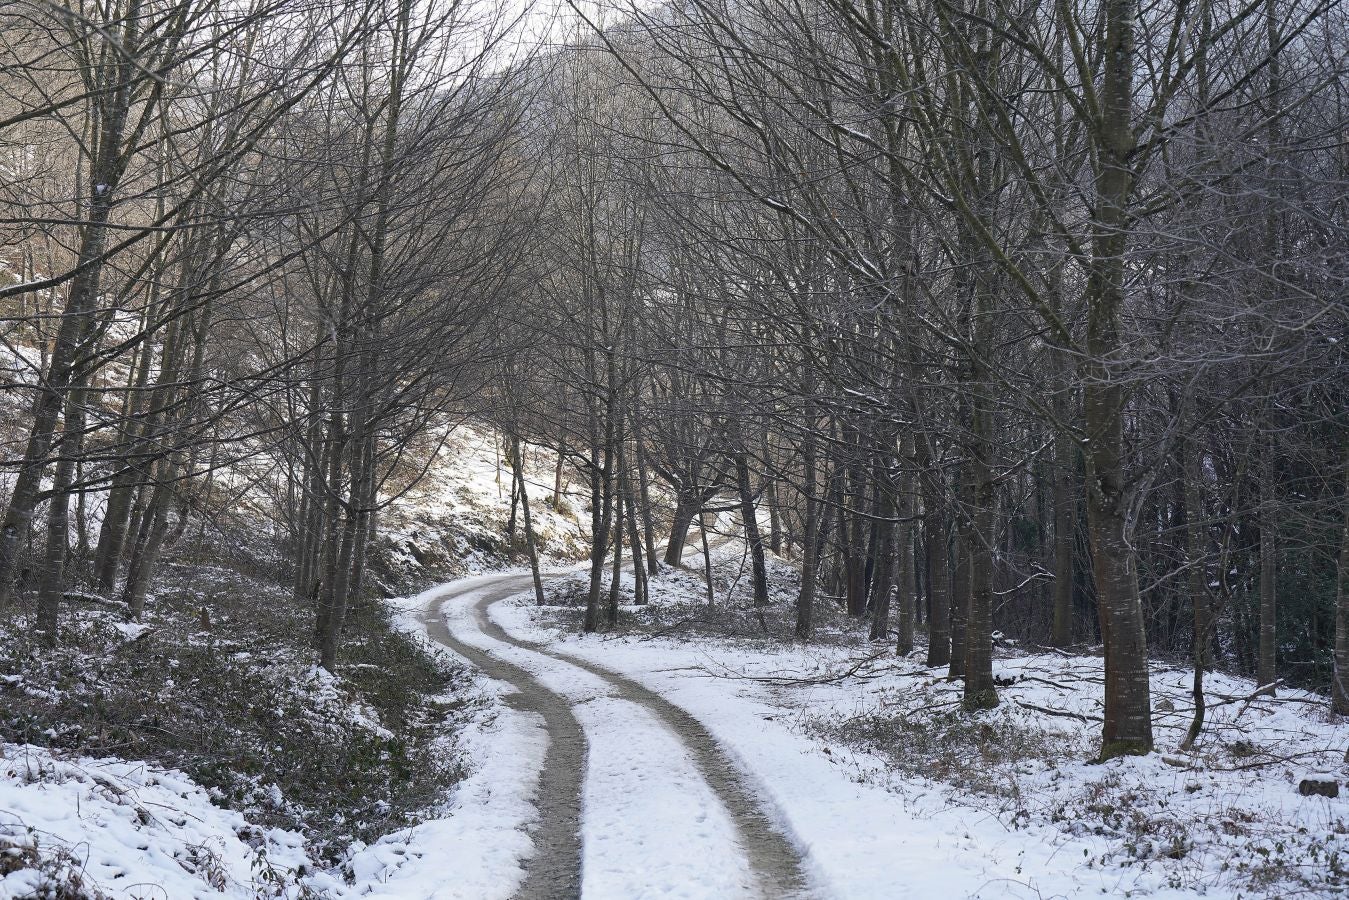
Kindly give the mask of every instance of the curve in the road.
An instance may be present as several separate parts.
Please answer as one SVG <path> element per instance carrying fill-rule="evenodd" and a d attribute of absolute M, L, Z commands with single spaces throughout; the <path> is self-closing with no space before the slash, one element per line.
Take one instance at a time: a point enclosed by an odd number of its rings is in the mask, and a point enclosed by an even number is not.
<path fill-rule="evenodd" d="M 537 851 L 526 864 L 525 878 L 516 896 L 518 900 L 574 900 L 580 896 L 581 870 L 580 823 L 580 798 L 586 751 L 586 740 L 567 700 L 541 686 L 529 673 L 455 637 L 438 610 L 448 595 L 441 593 L 420 615 L 430 637 L 469 660 L 489 677 L 512 685 L 518 692 L 505 700 L 512 708 L 538 714 L 543 720 L 549 737 L 536 798 L 539 821 L 531 833 Z M 516 578 L 503 578 L 482 592 L 489 603 L 521 591 Z"/>
<path fill-rule="evenodd" d="M 760 900 L 785 900 L 810 896 L 799 853 L 765 812 L 762 801 L 747 788 L 734 763 L 701 723 L 686 711 L 638 683 L 592 663 L 510 635 L 487 615 L 487 607 L 510 595 L 528 589 L 529 579 L 512 577 L 502 579 L 491 591 L 483 592 L 472 610 L 479 627 L 489 637 L 511 645 L 555 658 L 582 669 L 608 682 L 618 696 L 646 708 L 667 725 L 687 748 L 705 780 L 721 800 L 736 827 L 758 886 Z M 441 622 L 438 640 L 448 635 L 455 650 L 469 656 L 461 647 L 471 650 L 474 663 L 484 656 L 497 667 L 505 664 L 457 640 Z M 547 694 L 560 703 L 562 698 L 535 685 L 533 689 Z M 512 666 L 506 667 L 528 680 L 529 676 Z M 517 677 L 505 679 L 518 685 Z"/>

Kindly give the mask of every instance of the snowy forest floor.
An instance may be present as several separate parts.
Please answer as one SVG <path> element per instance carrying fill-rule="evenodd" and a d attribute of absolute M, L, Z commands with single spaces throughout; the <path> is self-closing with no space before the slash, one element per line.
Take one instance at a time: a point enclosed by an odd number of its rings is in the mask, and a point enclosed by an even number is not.
<path fill-rule="evenodd" d="M 776 565 L 774 602 L 761 619 L 743 598 L 742 548 L 726 542 L 717 553 L 715 601 L 708 605 L 702 582 L 685 571 L 668 571 L 652 582 L 651 605 L 622 607 L 619 627 L 605 635 L 580 636 L 580 574 L 551 580 L 544 608 L 528 592 L 486 606 L 489 622 L 505 632 L 495 639 L 465 611 L 483 595 L 469 584 L 444 604 L 448 621 L 459 636 L 531 672 L 553 691 L 569 698 L 591 745 L 582 806 L 582 883 L 586 898 L 754 896 L 727 889 L 746 865 L 720 800 L 697 777 L 696 754 L 646 738 L 640 709 L 624 716 L 611 688 L 557 658 L 601 667 L 646 687 L 690 714 L 732 758 L 739 778 L 801 856 L 811 895 L 845 898 L 918 897 L 1253 897 L 1332 896 L 1346 891 L 1346 798 L 1303 797 L 1296 788 L 1304 773 L 1325 772 L 1342 779 L 1347 729 L 1326 715 L 1324 698 L 1285 689 L 1274 698 L 1253 698 L 1254 682 L 1217 674 L 1209 678 L 1210 719 L 1194 753 L 1177 751 L 1190 718 L 1189 670 L 1158 665 L 1154 677 L 1158 754 L 1090 763 L 1099 732 L 1101 660 L 1003 645 L 994 664 L 1003 703 L 995 710 L 970 716 L 959 708 L 959 686 L 911 659 L 859 638 L 858 624 L 832 612 L 811 646 L 788 644 L 792 575 Z M 527 715 L 500 707 L 516 728 L 531 728 Z M 505 636 L 538 645 L 534 652 L 504 645 Z M 538 776 L 524 764 L 514 778 L 523 784 Z M 691 828 L 679 818 L 691 813 L 709 827 Z M 498 682 L 489 689 L 499 698 L 512 692 Z M 633 797 L 662 798 L 654 807 Z"/>
<path fill-rule="evenodd" d="M 1159 753 L 1092 765 L 1101 709 L 1101 659 L 1000 643 L 995 664 L 1002 704 L 973 716 L 959 710 L 959 685 L 865 637 L 865 626 L 823 602 L 812 644 L 793 643 L 791 610 L 799 579 L 787 563 L 771 559 L 772 605 L 754 610 L 738 530 L 729 521 L 715 542 L 713 600 L 694 571 L 665 569 L 651 583 L 651 604 L 632 606 L 629 574 L 616 629 L 581 636 L 583 574 L 561 562 L 583 546 L 575 509 L 537 516 L 550 553 L 547 606 L 535 607 L 525 571 L 508 566 L 507 511 L 490 442 L 472 434 L 447 452 L 447 478 L 431 481 L 388 515 L 374 573 L 384 593 L 409 596 L 358 605 L 336 675 L 312 667 L 307 646 L 312 615 L 277 582 L 275 548 L 242 509 L 233 530 L 184 546 L 158 584 L 146 623 L 131 626 L 107 603 L 72 601 L 57 652 L 35 646 L 15 618 L 0 633 L 0 899 L 355 898 L 497 900 L 584 895 L 587 900 L 817 898 L 1321 897 L 1349 893 L 1349 798 L 1300 797 L 1300 777 L 1322 771 L 1343 782 L 1349 729 L 1328 714 L 1324 697 L 1288 690 L 1256 699 L 1249 679 L 1211 675 L 1209 722 L 1194 754 L 1176 750 L 1190 719 L 1189 670 L 1159 663 L 1153 679 Z M 544 453 L 533 477 L 547 482 Z"/>

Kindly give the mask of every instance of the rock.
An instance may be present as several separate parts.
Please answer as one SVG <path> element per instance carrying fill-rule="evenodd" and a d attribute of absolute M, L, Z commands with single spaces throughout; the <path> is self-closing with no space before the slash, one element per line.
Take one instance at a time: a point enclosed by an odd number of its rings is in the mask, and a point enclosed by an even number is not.
<path fill-rule="evenodd" d="M 1175 712 L 1175 706 L 1169 699 L 1163 698 L 1156 703 L 1155 708 L 1157 712 Z"/>
<path fill-rule="evenodd" d="M 1317 795 L 1332 798 L 1339 797 L 1339 783 L 1334 777 L 1327 775 L 1312 775 L 1301 778 L 1297 789 L 1302 796 L 1310 796 Z"/>

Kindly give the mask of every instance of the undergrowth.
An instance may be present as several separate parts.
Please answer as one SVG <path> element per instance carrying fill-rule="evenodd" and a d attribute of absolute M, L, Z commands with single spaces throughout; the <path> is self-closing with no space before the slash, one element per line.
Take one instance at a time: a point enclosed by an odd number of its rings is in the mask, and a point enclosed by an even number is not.
<path fill-rule="evenodd" d="M 285 589 L 269 579 L 196 563 L 166 568 L 140 633 L 127 627 L 117 609 L 88 603 L 65 615 L 56 648 L 40 645 L 22 625 L 22 614 L 0 624 L 0 740 L 33 744 L 93 756 L 113 755 L 180 769 L 211 790 L 216 802 L 242 812 L 254 822 L 304 831 L 315 855 L 333 860 L 354 840 L 369 841 L 412 822 L 461 775 L 442 743 L 459 711 L 451 689 L 468 674 L 432 661 L 413 641 L 393 628 L 382 603 L 358 603 L 351 611 L 336 678 L 312 666 L 312 610 L 296 606 Z"/>
<path fill-rule="evenodd" d="M 886 762 L 889 769 L 900 774 L 942 782 L 972 794 L 1012 800 L 1020 797 L 1018 778 L 1031 766 L 1050 768 L 1086 754 L 1086 746 L 1077 734 L 1046 730 L 1041 724 L 1027 720 L 1019 710 L 1005 706 L 973 714 L 963 711 L 947 692 L 920 687 L 888 698 L 884 693 L 878 705 L 850 717 L 808 716 L 805 720 L 807 731 L 823 739 L 875 754 Z"/>
<path fill-rule="evenodd" d="M 58 844 L 45 845 L 39 835 L 30 832 L 19 836 L 0 836 L 0 882 L 4 882 L 9 875 L 22 872 L 22 884 L 12 885 L 36 900 L 109 900 L 108 896 L 85 877 L 83 863 L 70 849 Z"/>

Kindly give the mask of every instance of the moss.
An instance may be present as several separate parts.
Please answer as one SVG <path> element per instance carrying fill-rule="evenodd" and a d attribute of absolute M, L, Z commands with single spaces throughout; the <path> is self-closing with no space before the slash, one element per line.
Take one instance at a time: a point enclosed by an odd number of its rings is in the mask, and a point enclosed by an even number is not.
<path fill-rule="evenodd" d="M 1123 756 L 1145 756 L 1154 750 L 1152 740 L 1129 739 L 1104 742 L 1098 755 L 1094 761 L 1102 763 Z"/>
<path fill-rule="evenodd" d="M 974 712 L 982 710 L 988 710 L 996 708 L 1000 702 L 995 688 L 988 688 L 984 690 L 966 693 L 962 699 L 962 706 L 968 712 Z"/>

